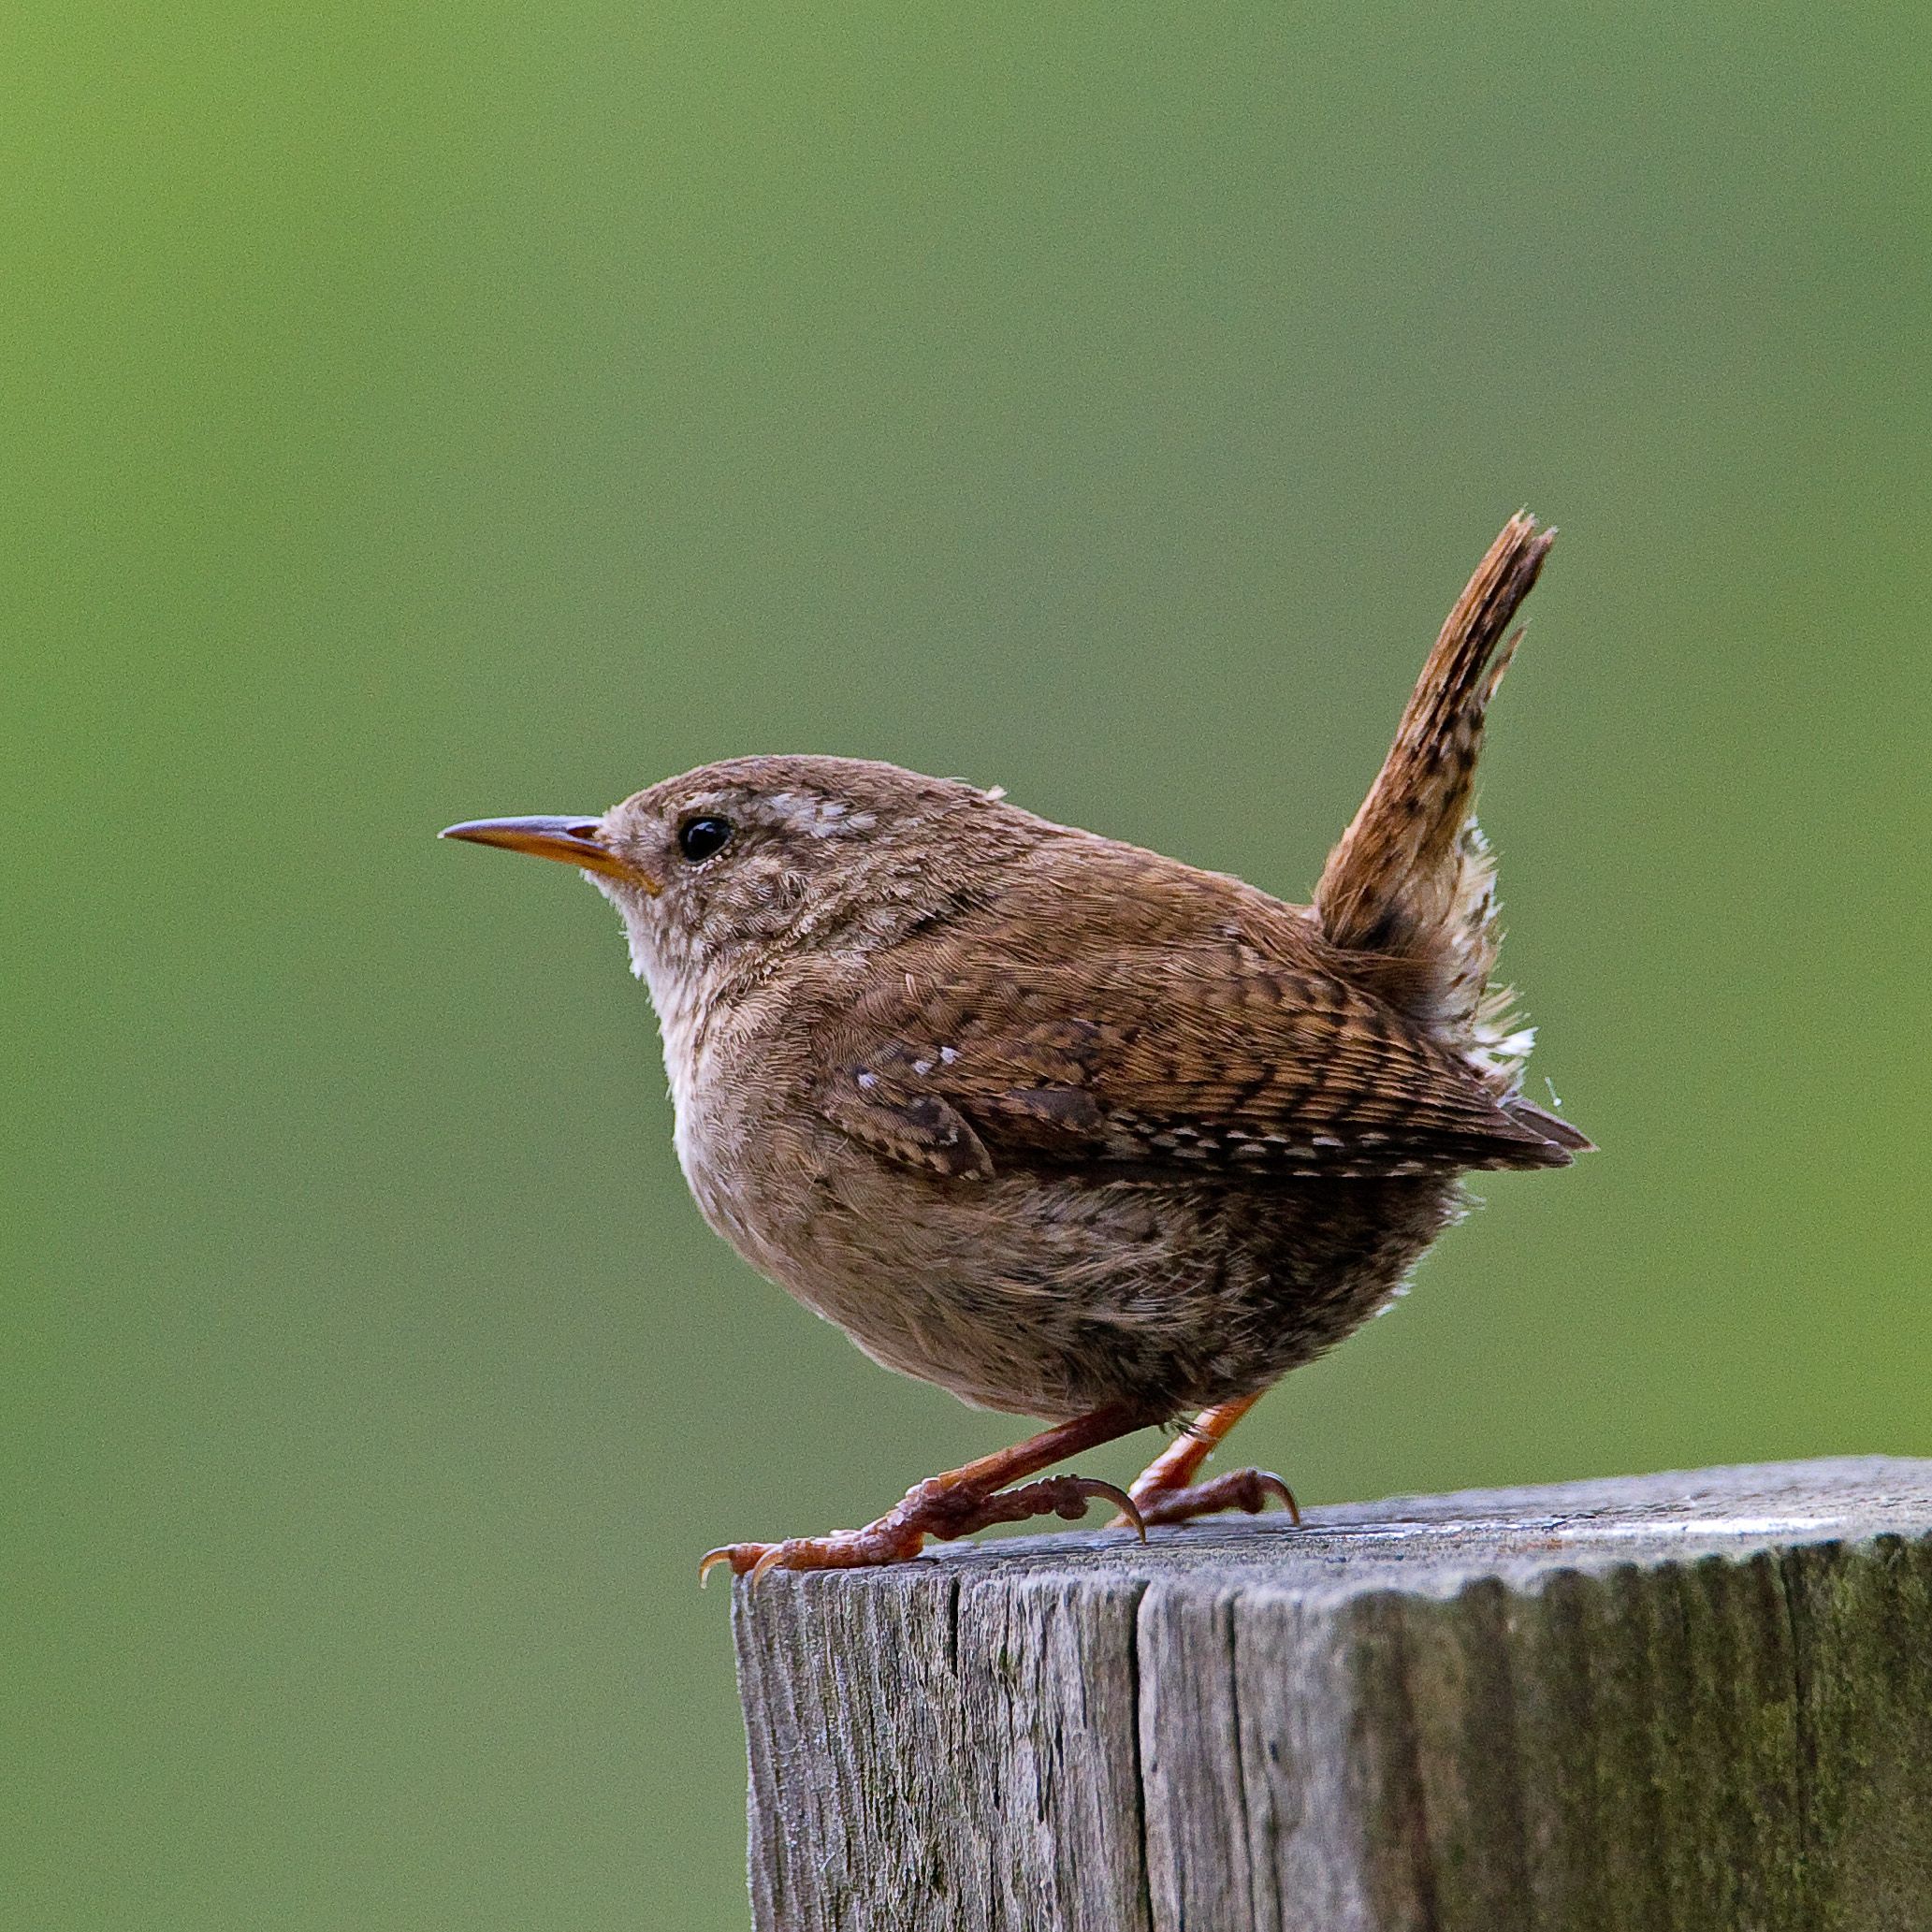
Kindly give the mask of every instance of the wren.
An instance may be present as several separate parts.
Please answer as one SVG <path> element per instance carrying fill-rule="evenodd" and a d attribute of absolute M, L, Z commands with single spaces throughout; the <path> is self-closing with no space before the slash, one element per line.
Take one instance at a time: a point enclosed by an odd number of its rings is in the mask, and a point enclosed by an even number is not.
<path fill-rule="evenodd" d="M 710 1551 L 736 1573 L 890 1562 L 990 1523 L 1052 1513 L 1072 1519 L 1104 1495 L 1137 1527 L 1292 1497 L 1278 1477 L 1249 1469 L 1198 1481 L 1203 1458 L 1264 1391 L 1383 1308 L 1461 1205 L 1464 1172 L 1565 1167 L 1590 1141 L 1519 1091 L 1531 1038 L 1491 980 L 1497 940 L 1493 864 L 1472 810 L 1486 712 L 1516 644 L 1509 622 L 1536 579 L 1553 537 L 1524 514 L 1504 527 L 1445 623 L 1373 789 L 1327 861 L 1311 907 L 1289 905 L 1237 879 L 1028 814 L 995 792 L 870 762 L 811 756 L 754 756 L 708 765 L 642 790 L 603 815 L 469 821 L 443 834 L 574 864 L 616 905 L 657 1011 L 675 1111 L 675 1152 L 703 1215 L 743 1257 L 886 1366 L 942 1386 L 967 1402 L 1051 1422 L 1027 1442 L 916 1485 L 893 1509 L 861 1530 Z M 1040 1473 L 1086 1447 L 1199 1412 L 1126 1494 L 1091 1478 Z"/>

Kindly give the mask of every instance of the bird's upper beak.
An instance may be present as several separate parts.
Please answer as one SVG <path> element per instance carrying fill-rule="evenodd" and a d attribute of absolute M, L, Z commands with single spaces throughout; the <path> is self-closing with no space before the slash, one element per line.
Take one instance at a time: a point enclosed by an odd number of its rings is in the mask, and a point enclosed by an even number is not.
<path fill-rule="evenodd" d="M 466 821 L 447 827 L 438 835 L 499 847 L 574 864 L 583 869 L 623 879 L 655 895 L 661 890 L 660 883 L 601 841 L 601 821 L 592 816 L 508 818 Z"/>

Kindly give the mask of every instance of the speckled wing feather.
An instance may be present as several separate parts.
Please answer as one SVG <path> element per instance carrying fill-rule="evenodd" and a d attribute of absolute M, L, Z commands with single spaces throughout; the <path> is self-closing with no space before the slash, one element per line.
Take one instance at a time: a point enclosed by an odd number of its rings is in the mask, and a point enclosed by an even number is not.
<path fill-rule="evenodd" d="M 1572 1153 L 1534 1111 L 1491 1092 L 1463 1060 L 1373 996 L 1337 977 L 1286 967 L 1242 946 L 1173 950 L 1121 949 L 1071 963 L 934 959 L 935 971 L 891 973 L 825 1030 L 826 1068 L 816 1095 L 823 1113 L 847 1132 L 903 1164 L 949 1177 L 985 1176 L 1005 1168 L 1082 1164 L 1126 1176 L 1367 1177 L 1566 1165 Z"/>

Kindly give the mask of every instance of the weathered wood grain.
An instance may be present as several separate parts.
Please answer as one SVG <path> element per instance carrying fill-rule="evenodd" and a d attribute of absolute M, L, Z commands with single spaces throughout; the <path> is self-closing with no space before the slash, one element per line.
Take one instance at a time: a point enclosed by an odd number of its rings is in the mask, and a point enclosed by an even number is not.
<path fill-rule="evenodd" d="M 1932 1927 L 1932 1463 L 1873 1459 L 1731 1469 L 1315 1510 L 1300 1532 L 1275 1518 L 1156 1532 L 1145 1549 L 1123 1532 L 1046 1536 L 953 1549 L 891 1571 L 770 1577 L 734 1591 L 734 1624 L 750 1758 L 750 1881 L 757 1925 L 785 1932 L 1908 1932 Z"/>

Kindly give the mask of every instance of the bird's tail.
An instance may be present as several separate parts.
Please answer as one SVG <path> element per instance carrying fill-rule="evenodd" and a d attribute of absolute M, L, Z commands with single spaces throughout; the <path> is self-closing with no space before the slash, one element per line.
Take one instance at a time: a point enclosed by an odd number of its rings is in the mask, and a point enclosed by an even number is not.
<path fill-rule="evenodd" d="M 1555 534 L 1520 513 L 1500 533 L 1457 603 L 1421 672 L 1380 774 L 1346 832 L 1329 855 L 1315 893 L 1315 908 L 1327 936 L 1340 947 L 1381 956 L 1391 998 L 1454 1043 L 1502 1089 L 1512 1088 L 1529 1051 L 1531 1035 L 1513 1022 L 1511 995 L 1489 986 L 1498 942 L 1494 862 L 1474 817 L 1474 777 L 1487 710 L 1521 633 L 1504 636 L 1516 612 L 1535 582 Z"/>

